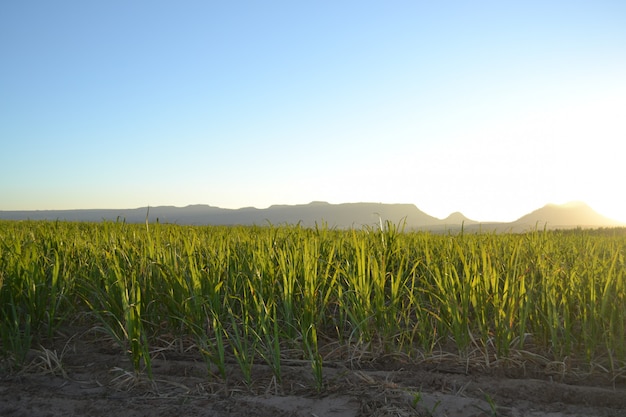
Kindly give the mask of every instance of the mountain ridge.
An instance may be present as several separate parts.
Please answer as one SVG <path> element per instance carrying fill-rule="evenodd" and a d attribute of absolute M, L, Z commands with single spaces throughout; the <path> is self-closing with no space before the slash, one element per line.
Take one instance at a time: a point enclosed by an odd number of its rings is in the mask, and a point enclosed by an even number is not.
<path fill-rule="evenodd" d="M 559 205 L 550 203 L 521 217 L 513 222 L 513 224 L 530 226 L 538 224 L 548 224 L 553 228 L 575 227 L 582 226 L 608 227 L 616 225 L 623 225 L 621 223 L 600 214 L 593 210 L 590 206 L 583 202 L 575 201 Z M 586 219 L 587 224 L 579 224 L 582 218 Z"/>
<path fill-rule="evenodd" d="M 321 224 L 338 228 L 355 228 L 380 225 L 381 220 L 403 225 L 407 229 L 442 231 L 458 230 L 509 231 L 516 232 L 545 227 L 550 229 L 583 227 L 589 228 L 626 226 L 626 224 L 608 218 L 596 212 L 584 202 L 573 202 L 560 205 L 548 204 L 523 216 L 512 222 L 482 222 L 470 219 L 459 212 L 454 212 L 442 219 L 430 215 L 421 210 L 414 204 L 391 204 L 364 202 L 333 204 L 322 201 L 314 201 L 307 204 L 285 205 L 272 205 L 267 208 L 244 207 L 236 209 L 222 208 L 205 204 L 194 204 L 183 207 L 169 206 L 143 207 L 131 209 L 100 209 L 0 211 L 0 220 L 22 220 L 113 221 L 122 220 L 131 223 L 144 223 L 147 217 L 149 222 L 156 222 L 192 225 L 230 225 L 299 224 L 306 227 L 312 227 Z"/>

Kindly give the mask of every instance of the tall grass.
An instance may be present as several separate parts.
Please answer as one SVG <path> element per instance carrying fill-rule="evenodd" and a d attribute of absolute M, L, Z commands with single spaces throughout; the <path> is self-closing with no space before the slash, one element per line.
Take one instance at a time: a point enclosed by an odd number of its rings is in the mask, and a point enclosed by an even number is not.
<path fill-rule="evenodd" d="M 522 234 L 465 233 L 441 235 L 406 231 L 390 222 L 360 230 L 307 229 L 299 226 L 231 227 L 187 227 L 161 224 L 135 225 L 122 223 L 10 222 L 0 222 L 0 352 L 10 366 L 22 366 L 32 345 L 47 344 L 57 331 L 77 317 L 112 337 L 128 355 L 134 371 L 150 373 L 154 349 L 166 343 L 182 350 L 194 349 L 205 359 L 209 374 L 225 378 L 229 360 L 238 364 L 245 382 L 252 382 L 255 362 L 267 363 L 279 382 L 285 360 L 295 359 L 309 361 L 317 390 L 324 387 L 323 367 L 329 343 L 356 349 L 369 349 L 372 354 L 399 353 L 415 358 L 445 350 L 465 357 L 479 349 L 487 360 L 509 357 L 513 352 L 530 349 L 556 362 L 575 357 L 582 364 L 595 364 L 614 372 L 626 365 L 625 328 L 626 295 L 625 270 L 626 234 L 623 229 L 588 231 L 532 231 Z"/>

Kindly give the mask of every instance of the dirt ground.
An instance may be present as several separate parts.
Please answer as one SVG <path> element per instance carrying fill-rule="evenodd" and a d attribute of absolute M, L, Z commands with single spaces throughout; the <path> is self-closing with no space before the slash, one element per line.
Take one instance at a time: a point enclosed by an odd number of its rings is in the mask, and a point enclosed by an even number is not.
<path fill-rule="evenodd" d="M 111 341 L 85 336 L 73 338 L 54 349 L 34 349 L 29 356 L 27 367 L 18 372 L 3 371 L 0 375 L 0 415 L 19 417 L 78 416 L 258 416 L 283 417 L 430 416 L 464 417 L 499 416 L 559 417 L 564 416 L 626 416 L 626 384 L 623 378 L 593 373 L 583 375 L 560 370 L 559 365 L 538 361 L 531 356 L 517 360 L 514 366 L 479 367 L 449 355 L 442 355 L 435 360 L 408 361 L 398 356 L 377 355 L 375 360 L 366 357 L 337 359 L 331 354 L 325 356 L 323 389 L 316 390 L 310 363 L 300 360 L 284 360 L 282 364 L 282 380 L 277 382 L 268 366 L 260 364 L 253 366 L 251 384 L 244 384 L 236 362 L 229 363 L 226 378 L 213 376 L 197 353 L 180 347 L 155 351 L 153 361 L 153 379 L 134 374 L 127 356 Z"/>

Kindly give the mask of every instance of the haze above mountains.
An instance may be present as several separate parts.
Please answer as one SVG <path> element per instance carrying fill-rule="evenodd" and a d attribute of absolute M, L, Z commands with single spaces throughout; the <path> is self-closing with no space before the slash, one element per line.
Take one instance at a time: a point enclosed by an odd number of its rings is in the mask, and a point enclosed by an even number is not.
<path fill-rule="evenodd" d="M 227 225 L 300 224 L 306 227 L 325 224 L 329 227 L 346 228 L 378 225 L 381 220 L 405 225 L 405 229 L 437 231 L 459 230 L 462 226 L 467 231 L 475 230 L 509 232 L 520 232 L 536 228 L 540 229 L 616 227 L 626 226 L 626 224 L 610 219 L 596 212 L 585 203 L 575 202 L 562 205 L 549 204 L 530 213 L 512 222 L 481 222 L 466 218 L 463 214 L 456 212 L 443 219 L 431 216 L 411 204 L 355 203 L 331 204 L 324 202 L 312 202 L 308 204 L 294 205 L 274 205 L 264 209 L 249 207 L 237 209 L 226 209 L 205 205 L 192 205 L 184 207 L 164 206 L 129 209 L 92 209 L 70 210 L 14 211 L 0 211 L 0 219 L 11 220 L 56 220 L 97 222 L 104 220 L 137 223 L 145 222 L 147 214 L 149 222 L 173 223 L 184 225 Z"/>

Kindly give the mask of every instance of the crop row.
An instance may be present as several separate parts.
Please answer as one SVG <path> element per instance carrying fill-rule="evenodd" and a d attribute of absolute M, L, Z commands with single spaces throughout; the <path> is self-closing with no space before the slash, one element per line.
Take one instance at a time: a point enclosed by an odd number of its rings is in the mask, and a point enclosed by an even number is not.
<path fill-rule="evenodd" d="M 485 358 L 506 358 L 514 351 L 531 350 L 558 362 L 570 357 L 616 373 L 626 362 L 625 330 L 626 294 L 626 235 L 622 229 L 591 231 L 533 231 L 523 234 L 465 233 L 442 235 L 420 232 L 404 232 L 390 222 L 380 228 L 359 230 L 308 229 L 296 226 L 230 227 L 197 227 L 156 224 L 37 222 L 0 222 L 0 355 L 12 366 L 22 366 L 32 345 L 46 345 L 62 327 L 79 320 L 107 333 L 128 353 L 135 370 L 150 373 L 153 348 L 166 339 L 191 340 L 210 368 L 224 375 L 227 360 L 236 360 L 246 381 L 250 381 L 252 365 L 260 361 L 270 366 L 279 381 L 284 360 L 292 358 L 309 361 L 316 381 L 321 387 L 323 364 L 329 353 L 323 345 L 360 346 L 381 353 L 397 353 L 409 358 L 423 357 L 445 349 L 464 356 L 471 350 L 485 351 Z"/>

